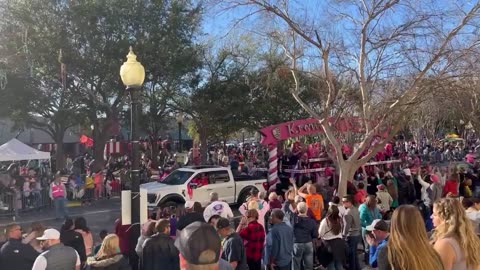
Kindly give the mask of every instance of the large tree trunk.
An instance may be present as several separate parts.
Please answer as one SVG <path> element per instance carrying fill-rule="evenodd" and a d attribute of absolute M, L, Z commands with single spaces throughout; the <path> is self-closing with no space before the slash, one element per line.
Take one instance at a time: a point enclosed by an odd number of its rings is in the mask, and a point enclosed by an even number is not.
<path fill-rule="evenodd" d="M 358 168 L 357 164 L 350 161 L 340 161 L 337 167 L 339 171 L 339 180 L 337 192 L 339 197 L 343 197 L 343 196 L 347 195 L 347 185 L 348 181 L 352 181 L 354 178 L 355 173 Z"/>
<path fill-rule="evenodd" d="M 159 151 L 159 146 L 157 143 L 157 136 L 155 136 L 151 143 L 151 153 L 152 167 L 155 169 L 157 169 L 159 165 L 158 159 Z"/>
<path fill-rule="evenodd" d="M 155 127 L 157 126 L 152 126 L 152 134 L 151 148 L 151 152 L 152 166 L 156 171 L 157 167 L 158 169 L 159 163 L 158 157 L 160 152 L 159 146 L 161 146 L 156 142 L 158 142 L 159 134 L 159 130 Z"/>
<path fill-rule="evenodd" d="M 105 161 L 104 158 L 104 151 L 105 145 L 108 139 L 108 134 L 105 132 L 100 132 L 97 130 L 96 132 L 94 128 L 93 138 L 94 142 L 93 153 L 94 162 L 91 169 L 94 172 L 96 172 L 102 169 L 103 169 Z"/>
<path fill-rule="evenodd" d="M 66 159 L 64 153 L 64 147 L 63 140 L 65 131 L 64 131 L 61 130 L 56 132 L 54 139 L 57 146 L 55 158 L 56 158 L 56 171 L 61 170 L 65 168 L 65 161 Z"/>
<path fill-rule="evenodd" d="M 207 154 L 208 150 L 207 139 L 207 135 L 205 131 L 206 130 L 200 129 L 199 132 L 200 148 L 199 153 L 200 151 L 201 163 L 203 165 L 207 163 Z"/>

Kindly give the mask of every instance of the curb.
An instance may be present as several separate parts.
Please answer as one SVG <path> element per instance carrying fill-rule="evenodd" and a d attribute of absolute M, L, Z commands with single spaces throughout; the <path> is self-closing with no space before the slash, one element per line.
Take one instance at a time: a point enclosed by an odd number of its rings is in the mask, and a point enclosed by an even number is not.
<path fill-rule="evenodd" d="M 26 223 L 39 222 L 51 221 L 55 220 L 55 213 L 52 207 L 48 207 L 43 209 L 40 211 L 45 211 L 39 215 L 41 216 L 28 217 L 31 214 L 25 213 L 20 217 L 10 216 L 4 216 L 0 218 L 0 227 L 3 227 L 11 223 L 26 224 Z M 90 210 L 94 211 L 80 212 L 75 210 L 81 209 L 82 205 L 81 201 L 69 201 L 66 205 L 70 213 L 70 217 L 85 216 L 96 214 L 112 212 L 120 212 L 122 208 L 114 208 L 108 209 L 108 207 L 99 207 L 94 205 Z M 118 201 L 120 200 L 113 199 L 113 202 Z M 94 210 L 100 208 L 100 209 L 95 211 Z M 38 210 L 34 212 L 38 212 Z"/>
<path fill-rule="evenodd" d="M 57 219 L 54 217 L 50 217 L 42 219 L 30 219 L 17 221 L 13 216 L 11 221 L 7 222 L 0 221 L 0 227 L 3 227 L 11 223 L 24 224 L 29 224 L 33 222 L 40 222 L 53 221 Z M 119 212 L 122 210 L 120 209 L 105 209 L 107 210 L 102 210 L 90 212 L 82 213 L 75 213 L 69 216 L 70 217 L 85 216 L 97 214 L 113 212 Z"/>

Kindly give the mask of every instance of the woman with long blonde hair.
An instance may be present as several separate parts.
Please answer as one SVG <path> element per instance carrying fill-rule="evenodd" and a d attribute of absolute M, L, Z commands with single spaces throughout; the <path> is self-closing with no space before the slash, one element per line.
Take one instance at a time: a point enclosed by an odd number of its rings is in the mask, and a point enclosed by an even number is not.
<path fill-rule="evenodd" d="M 468 218 L 459 200 L 454 198 L 444 198 L 434 203 L 433 210 L 432 219 L 435 229 L 431 239 L 434 244 L 434 248 L 439 254 L 443 262 L 445 270 L 465 270 L 463 269 L 473 270 L 480 269 L 480 240 L 475 233 L 472 223 Z"/>
<path fill-rule="evenodd" d="M 387 246 L 379 250 L 377 260 L 379 270 L 401 269 L 404 270 L 415 270 L 419 269 L 426 270 L 444 270 L 443 264 L 438 254 L 429 243 L 423 219 L 417 207 L 410 205 L 403 205 L 394 210 L 390 226 L 390 234 Z M 412 244 L 416 246 L 413 249 Z"/>
<path fill-rule="evenodd" d="M 104 239 L 98 252 L 95 257 L 91 257 L 87 259 L 87 263 L 91 268 L 96 270 L 103 269 L 129 270 L 131 269 L 126 258 L 121 254 L 120 250 L 119 237 L 115 234 L 108 234 Z"/>

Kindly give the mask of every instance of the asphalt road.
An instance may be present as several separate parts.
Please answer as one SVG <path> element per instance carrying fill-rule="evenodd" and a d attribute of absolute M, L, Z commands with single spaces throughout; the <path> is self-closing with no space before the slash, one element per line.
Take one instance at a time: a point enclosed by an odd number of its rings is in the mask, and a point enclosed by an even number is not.
<path fill-rule="evenodd" d="M 103 200 L 95 202 L 91 205 L 68 207 L 69 215 L 73 218 L 80 216 L 86 217 L 87 223 L 93 234 L 95 243 L 96 242 L 100 241 L 98 234 L 102 230 L 106 230 L 113 233 L 115 220 L 120 217 L 121 204 L 119 199 L 112 199 L 110 200 Z M 46 227 L 60 229 L 62 224 L 63 220 L 56 220 L 53 208 L 49 208 L 21 214 L 18 218 L 8 217 L 0 217 L 0 243 L 3 239 L 3 234 L 5 226 L 12 222 L 19 223 L 24 231 L 28 233 L 31 222 L 40 222 Z M 231 207 L 235 215 L 240 215 L 236 207 Z"/>

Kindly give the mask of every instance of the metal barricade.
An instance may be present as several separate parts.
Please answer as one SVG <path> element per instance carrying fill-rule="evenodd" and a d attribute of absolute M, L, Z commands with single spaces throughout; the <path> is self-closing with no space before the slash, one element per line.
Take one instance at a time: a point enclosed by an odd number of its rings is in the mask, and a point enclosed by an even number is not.
<path fill-rule="evenodd" d="M 40 189 L 35 189 L 25 192 L 18 189 L 17 188 L 13 189 L 3 190 L 0 194 L 0 216 L 12 216 L 17 214 L 21 212 L 34 211 L 43 208 L 51 206 L 51 200 L 49 196 L 48 186 Z"/>
<path fill-rule="evenodd" d="M 118 177 L 116 180 L 109 183 L 111 189 L 110 196 L 113 197 L 117 197 L 121 196 L 121 190 L 122 192 L 121 186 L 122 188 L 121 182 Z"/>
<path fill-rule="evenodd" d="M 52 203 L 49 194 L 49 185 L 42 187 L 38 186 L 35 188 L 25 190 L 25 191 L 18 187 L 12 188 L 5 188 L 0 191 L 0 217 L 7 216 L 12 216 L 24 212 L 34 211 L 45 208 L 51 207 Z M 67 199 L 70 201 L 78 201 L 83 202 L 95 199 L 94 192 L 95 189 L 87 190 L 84 188 L 85 176 L 82 174 L 82 184 L 76 187 L 71 187 L 69 183 L 65 183 L 67 194 Z M 100 194 L 96 199 L 100 199 L 114 197 L 120 197 L 122 189 L 122 184 L 119 177 L 116 177 L 114 181 L 107 181 L 103 183 Z"/>
<path fill-rule="evenodd" d="M 15 214 L 14 203 L 15 194 L 13 193 L 9 190 L 2 190 L 0 193 L 0 216 L 9 216 Z"/>
<path fill-rule="evenodd" d="M 21 207 L 21 211 L 32 210 L 43 208 L 51 205 L 51 200 L 49 196 L 49 190 L 48 186 L 40 189 L 34 189 L 30 191 L 26 192 L 22 192 L 21 197 L 21 202 L 22 200 Z"/>

